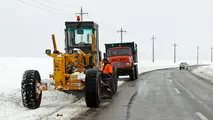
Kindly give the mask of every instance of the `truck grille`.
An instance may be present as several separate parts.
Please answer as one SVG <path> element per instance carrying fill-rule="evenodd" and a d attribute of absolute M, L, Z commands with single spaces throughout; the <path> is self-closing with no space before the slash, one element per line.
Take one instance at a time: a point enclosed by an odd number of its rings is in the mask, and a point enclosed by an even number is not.
<path fill-rule="evenodd" d="M 129 65 L 127 65 L 127 62 L 114 62 L 113 61 L 112 66 L 114 66 L 118 68 L 125 67 L 129 67 Z"/>

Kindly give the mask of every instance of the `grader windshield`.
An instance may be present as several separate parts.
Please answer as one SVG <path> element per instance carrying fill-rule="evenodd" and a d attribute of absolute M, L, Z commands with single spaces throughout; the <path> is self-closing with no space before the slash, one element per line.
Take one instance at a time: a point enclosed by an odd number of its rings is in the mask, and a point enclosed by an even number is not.
<path fill-rule="evenodd" d="M 98 43 L 99 45 L 98 34 L 98 25 L 96 23 L 89 21 L 84 21 L 82 22 L 67 22 L 65 23 L 66 27 L 65 32 L 66 39 L 65 40 L 65 47 L 66 53 L 72 53 L 73 49 L 76 48 L 83 50 L 86 54 L 87 53 L 91 52 L 92 48 L 92 36 L 94 35 L 94 43 L 93 45 L 96 46 L 96 50 L 97 49 L 99 48 Z"/>
<path fill-rule="evenodd" d="M 92 44 L 91 33 L 92 35 L 92 29 L 84 28 L 82 29 L 77 29 L 71 30 L 73 29 L 68 29 L 68 42 L 72 44 L 68 44 L 71 45 L 81 45 L 88 44 Z"/>

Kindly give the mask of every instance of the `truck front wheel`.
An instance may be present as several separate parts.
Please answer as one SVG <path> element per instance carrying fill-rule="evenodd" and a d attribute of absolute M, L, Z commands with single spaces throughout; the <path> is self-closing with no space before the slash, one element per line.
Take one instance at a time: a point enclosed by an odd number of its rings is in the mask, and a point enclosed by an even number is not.
<path fill-rule="evenodd" d="M 133 82 L 135 79 L 135 71 L 134 66 L 130 74 L 130 78 Z"/>
<path fill-rule="evenodd" d="M 138 79 L 138 66 L 136 65 L 134 65 L 135 75 L 135 79 Z"/>

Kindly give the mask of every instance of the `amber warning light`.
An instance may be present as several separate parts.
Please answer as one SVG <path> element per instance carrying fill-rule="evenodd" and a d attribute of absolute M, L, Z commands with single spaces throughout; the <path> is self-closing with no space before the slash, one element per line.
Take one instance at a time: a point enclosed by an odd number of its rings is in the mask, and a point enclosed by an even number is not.
<path fill-rule="evenodd" d="M 80 16 L 77 16 L 77 20 L 80 21 Z"/>

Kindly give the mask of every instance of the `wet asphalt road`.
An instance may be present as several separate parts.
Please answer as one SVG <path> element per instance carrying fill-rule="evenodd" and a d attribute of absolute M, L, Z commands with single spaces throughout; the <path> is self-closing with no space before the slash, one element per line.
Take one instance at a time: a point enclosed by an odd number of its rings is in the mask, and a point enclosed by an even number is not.
<path fill-rule="evenodd" d="M 82 116 L 77 120 L 213 120 L 213 85 L 211 85 L 190 73 L 189 71 L 183 70 L 173 69 L 165 70 L 157 71 L 145 74 L 139 77 L 139 79 L 133 82 L 126 82 L 123 86 L 119 88 L 118 92 L 114 99 L 109 102 L 111 103 L 98 109 L 93 109 L 88 113 Z"/>

